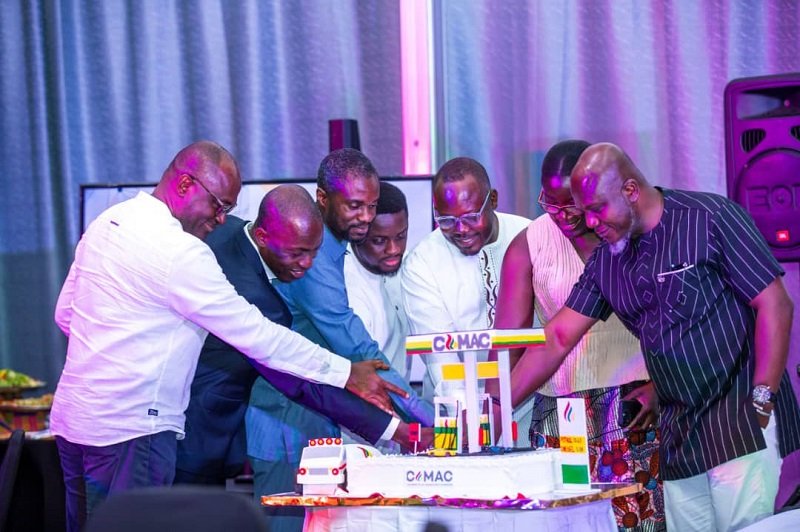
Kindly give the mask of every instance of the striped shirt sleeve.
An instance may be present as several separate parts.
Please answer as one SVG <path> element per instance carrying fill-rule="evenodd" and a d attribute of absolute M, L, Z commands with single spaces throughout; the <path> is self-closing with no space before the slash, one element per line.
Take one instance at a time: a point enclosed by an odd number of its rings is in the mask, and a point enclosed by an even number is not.
<path fill-rule="evenodd" d="M 718 255 L 724 278 L 728 281 L 736 294 L 743 300 L 749 302 L 753 299 L 778 277 L 785 273 L 769 249 L 765 240 L 756 227 L 751 217 L 736 202 L 722 202 L 721 208 L 713 215 L 712 228 L 709 245 Z"/>

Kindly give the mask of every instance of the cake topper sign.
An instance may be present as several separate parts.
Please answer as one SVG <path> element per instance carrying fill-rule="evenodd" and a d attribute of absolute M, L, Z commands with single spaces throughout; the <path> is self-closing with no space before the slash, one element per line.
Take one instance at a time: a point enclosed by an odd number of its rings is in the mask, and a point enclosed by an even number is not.
<path fill-rule="evenodd" d="M 492 445 L 494 438 L 491 420 L 491 405 L 486 415 L 488 419 L 489 433 L 485 434 L 482 428 L 483 409 L 479 400 L 478 380 L 488 378 L 497 378 L 499 383 L 499 398 L 502 430 L 502 446 L 508 448 L 514 447 L 513 435 L 509 353 L 507 349 L 540 345 L 545 343 L 544 329 L 516 329 L 512 330 L 492 330 L 439 332 L 435 334 L 417 335 L 406 337 L 406 350 L 408 355 L 420 355 L 433 353 L 433 357 L 448 353 L 457 352 L 460 359 L 457 363 L 444 363 L 439 365 L 443 380 L 464 380 L 464 405 L 466 413 L 467 442 L 470 453 L 479 452 L 482 445 Z M 497 350 L 497 362 L 477 362 L 478 352 L 483 351 L 481 356 L 485 357 L 485 350 Z M 443 431 L 456 427 L 456 434 L 460 434 L 461 424 L 454 427 L 437 427 Z M 456 451 L 460 452 L 460 441 L 456 439 Z"/>
<path fill-rule="evenodd" d="M 469 332 L 452 335 L 450 334 L 434 336 L 432 340 L 432 352 L 436 353 L 443 352 L 448 352 L 471 349 L 489 349 L 491 346 L 491 337 L 487 331 Z"/>
<path fill-rule="evenodd" d="M 436 334 L 429 334 L 409 336 L 406 341 L 406 350 L 408 355 L 414 355 L 460 351 L 475 351 L 491 349 L 497 350 L 545 344 L 545 338 L 543 329 L 517 329 L 515 330 L 489 330 L 454 332 L 444 332 Z"/>

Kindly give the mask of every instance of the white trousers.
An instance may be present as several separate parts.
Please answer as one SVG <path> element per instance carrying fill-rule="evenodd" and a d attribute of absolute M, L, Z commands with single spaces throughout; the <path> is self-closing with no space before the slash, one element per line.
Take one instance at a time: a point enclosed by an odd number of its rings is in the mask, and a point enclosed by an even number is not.
<path fill-rule="evenodd" d="M 778 446 L 774 414 L 763 432 L 768 448 L 724 463 L 702 474 L 685 479 L 663 482 L 664 491 L 666 524 L 669 532 L 724 532 L 737 530 L 772 515 L 779 484 L 780 471 L 782 462 Z"/>

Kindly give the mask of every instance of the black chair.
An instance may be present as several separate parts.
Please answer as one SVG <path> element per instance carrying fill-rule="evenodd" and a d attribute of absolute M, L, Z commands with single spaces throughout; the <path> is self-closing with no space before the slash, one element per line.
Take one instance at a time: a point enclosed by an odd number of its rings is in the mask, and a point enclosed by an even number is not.
<path fill-rule="evenodd" d="M 25 432 L 21 429 L 17 429 L 12 432 L 10 437 L 0 470 L 0 530 L 4 530 L 13 494 L 23 446 L 25 440 L 24 436 Z"/>
<path fill-rule="evenodd" d="M 84 532 L 217 532 L 221 531 L 268 532 L 266 518 L 252 499 L 242 495 L 213 487 L 180 485 L 172 487 L 161 487 L 138 489 L 113 495 L 97 507 L 88 518 Z"/>

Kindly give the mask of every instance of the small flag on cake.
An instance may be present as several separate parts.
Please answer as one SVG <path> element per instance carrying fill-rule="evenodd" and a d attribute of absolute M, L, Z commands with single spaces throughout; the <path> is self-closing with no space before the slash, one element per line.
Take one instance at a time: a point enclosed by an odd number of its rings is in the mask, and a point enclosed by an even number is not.
<path fill-rule="evenodd" d="M 409 423 L 408 433 L 408 437 L 410 442 L 421 442 L 420 436 L 421 430 L 420 423 Z"/>

